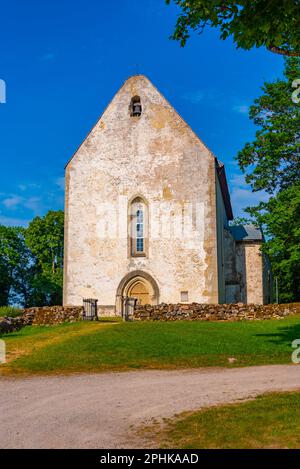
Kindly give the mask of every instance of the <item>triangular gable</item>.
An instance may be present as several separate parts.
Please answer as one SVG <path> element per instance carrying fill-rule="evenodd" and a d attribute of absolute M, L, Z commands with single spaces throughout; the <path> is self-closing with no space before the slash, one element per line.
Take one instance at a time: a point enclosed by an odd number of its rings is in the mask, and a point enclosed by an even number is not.
<path fill-rule="evenodd" d="M 150 84 L 167 104 L 170 108 L 182 122 L 186 127 L 193 135 L 196 139 L 206 150 L 211 157 L 215 158 L 212 152 L 207 146 L 199 137 L 186 121 L 182 117 L 176 110 L 159 90 L 152 82 L 149 78 L 144 75 L 134 75 L 127 78 L 122 85 L 114 95 L 105 108 L 101 115 L 98 119 L 85 138 L 77 148 L 65 166 L 65 170 L 69 164 L 73 159 L 82 146 L 86 141 L 101 121 L 103 116 L 114 100 L 121 91 L 131 79 L 140 77 L 148 81 Z"/>

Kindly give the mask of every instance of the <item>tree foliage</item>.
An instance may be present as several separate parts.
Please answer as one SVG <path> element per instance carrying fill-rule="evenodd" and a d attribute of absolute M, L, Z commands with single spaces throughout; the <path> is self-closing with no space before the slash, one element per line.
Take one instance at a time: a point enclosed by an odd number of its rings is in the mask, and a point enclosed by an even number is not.
<path fill-rule="evenodd" d="M 61 304 L 62 298 L 63 258 L 64 215 L 62 211 L 50 212 L 44 217 L 36 217 L 30 224 L 28 228 L 0 226 L 0 306 L 18 302 L 26 307 L 34 305 Z"/>
<path fill-rule="evenodd" d="M 279 288 L 279 298 L 280 302 L 285 302 L 300 301 L 300 184 L 296 184 L 280 192 L 266 203 L 262 203 L 257 207 L 249 208 L 248 212 L 264 230 L 267 241 L 263 247 L 264 251 L 271 260 L 273 275 L 278 278 Z"/>
<path fill-rule="evenodd" d="M 259 190 L 263 189 L 270 193 L 283 189 L 299 180 L 300 168 L 300 103 L 293 103 L 292 96 L 293 89 L 292 85 L 294 80 L 300 77 L 300 58 L 288 58 L 286 64 L 284 78 L 271 83 L 265 83 L 262 89 L 263 93 L 250 108 L 250 117 L 259 128 L 254 142 L 246 144 L 244 148 L 238 155 L 238 162 L 243 171 L 248 170 L 246 181 L 251 184 L 254 190 Z"/>
<path fill-rule="evenodd" d="M 181 10 L 172 38 L 179 41 L 181 46 L 185 45 L 192 31 L 202 32 L 206 26 L 219 28 L 221 40 L 231 36 L 238 48 L 249 49 L 262 46 L 275 53 L 292 56 L 300 56 L 300 7 L 299 0 L 183 0 L 173 0 Z M 171 4 L 171 0 L 166 0 L 167 4 Z"/>
<path fill-rule="evenodd" d="M 30 302 L 31 282 L 33 273 L 32 268 L 32 255 L 25 242 L 25 230 L 20 227 L 8 227 L 0 225 L 0 306 L 7 305 L 9 301 L 17 301 L 20 299 L 23 304 L 27 306 Z"/>
<path fill-rule="evenodd" d="M 25 235 L 26 244 L 30 248 L 35 260 L 36 270 L 33 283 L 33 295 L 35 299 L 35 304 L 61 304 L 62 300 L 63 265 L 64 231 L 64 213 L 61 211 L 50 211 L 43 217 L 37 217 L 30 223 Z"/>
<path fill-rule="evenodd" d="M 264 252 L 268 255 L 271 261 L 273 273 L 279 280 L 279 300 L 283 302 L 292 301 L 300 301 L 300 154 L 299 150 L 300 138 L 300 104 L 293 103 L 291 96 L 293 90 L 292 83 L 295 76 L 300 76 L 300 58 L 288 58 L 286 62 L 284 78 L 273 83 L 265 83 L 263 87 L 263 94 L 256 100 L 250 111 L 250 117 L 259 128 L 254 142 L 246 144 L 243 150 L 239 153 L 237 158 L 241 169 L 247 172 L 246 180 L 251 186 L 253 191 L 266 190 L 271 196 L 268 202 L 262 202 L 257 206 L 246 209 L 254 222 L 263 228 L 267 240 L 263 248 Z"/>

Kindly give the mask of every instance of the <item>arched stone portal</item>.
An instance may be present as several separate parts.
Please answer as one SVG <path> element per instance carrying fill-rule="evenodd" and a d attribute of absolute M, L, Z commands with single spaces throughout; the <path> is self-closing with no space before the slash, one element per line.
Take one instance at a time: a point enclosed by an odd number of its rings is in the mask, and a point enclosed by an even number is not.
<path fill-rule="evenodd" d="M 153 305 L 158 304 L 159 300 L 159 291 L 158 286 L 155 280 L 148 273 L 141 271 L 133 271 L 126 275 L 121 281 L 118 287 L 116 297 L 116 310 L 117 314 L 123 315 L 124 303 L 124 299 L 129 297 L 134 298 L 141 304 L 149 304 Z"/>
<path fill-rule="evenodd" d="M 150 294 L 149 287 L 145 281 L 141 280 L 137 280 L 128 290 L 128 297 L 133 298 L 135 298 L 139 304 L 143 305 L 150 304 Z"/>

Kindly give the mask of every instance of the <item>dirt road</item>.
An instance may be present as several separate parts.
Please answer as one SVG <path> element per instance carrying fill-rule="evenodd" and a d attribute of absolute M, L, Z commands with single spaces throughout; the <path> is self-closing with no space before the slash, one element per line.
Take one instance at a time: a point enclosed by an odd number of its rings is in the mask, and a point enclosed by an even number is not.
<path fill-rule="evenodd" d="M 203 369 L 168 371 L 142 371 L 119 373 L 89 374 L 68 376 L 19 378 L 0 378 L 0 448 L 133 448 L 140 444 L 132 435 L 132 428 L 147 422 L 152 418 L 169 417 L 177 413 L 217 404 L 232 402 L 252 397 L 270 391 L 300 390 L 300 365 L 275 365 L 269 366 L 229 369 Z"/>

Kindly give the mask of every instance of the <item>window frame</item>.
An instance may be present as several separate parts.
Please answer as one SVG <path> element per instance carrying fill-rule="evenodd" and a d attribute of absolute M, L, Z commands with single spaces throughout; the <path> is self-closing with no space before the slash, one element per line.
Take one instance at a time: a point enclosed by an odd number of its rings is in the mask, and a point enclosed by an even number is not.
<path fill-rule="evenodd" d="M 129 205 L 129 253 L 130 257 L 147 257 L 148 249 L 148 206 L 145 200 L 139 196 L 135 196 L 131 201 Z M 142 240 L 142 250 L 138 250 L 138 240 Z M 139 219 L 138 211 L 142 211 L 142 219 Z M 142 227 L 142 230 L 139 230 L 138 231 L 138 227 Z M 142 236 L 138 236 L 139 232 L 140 231 Z"/>

